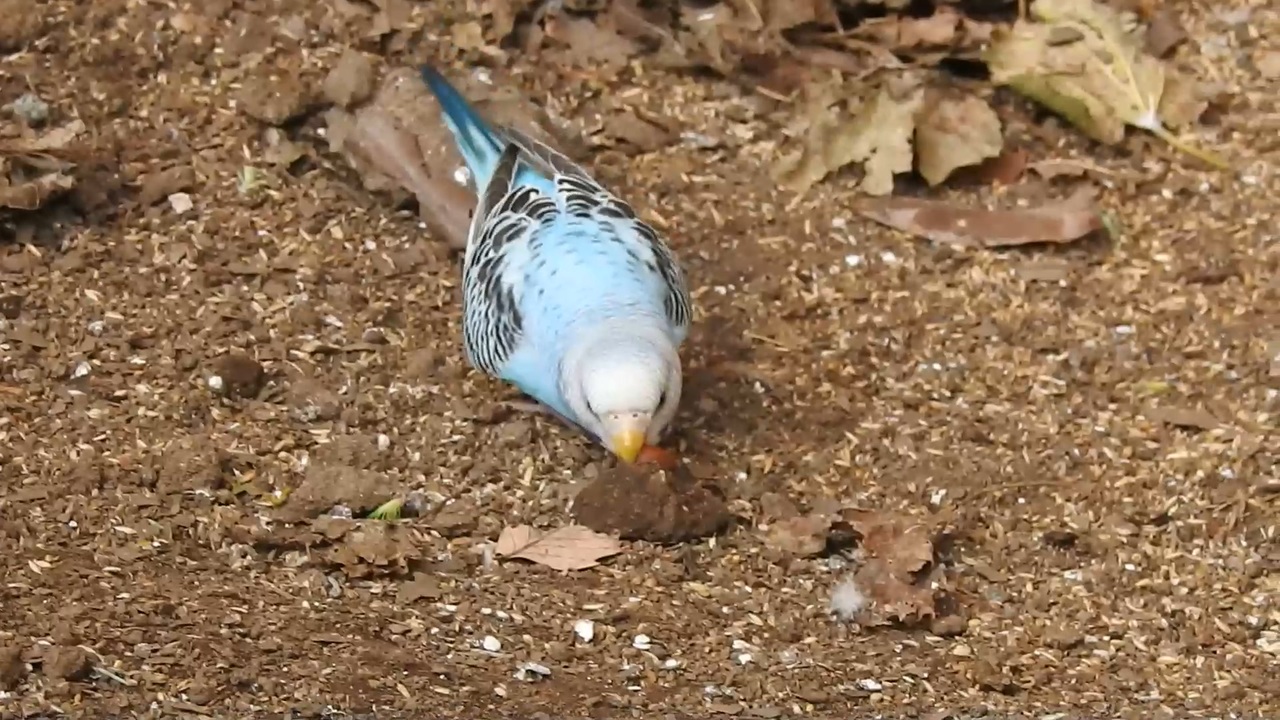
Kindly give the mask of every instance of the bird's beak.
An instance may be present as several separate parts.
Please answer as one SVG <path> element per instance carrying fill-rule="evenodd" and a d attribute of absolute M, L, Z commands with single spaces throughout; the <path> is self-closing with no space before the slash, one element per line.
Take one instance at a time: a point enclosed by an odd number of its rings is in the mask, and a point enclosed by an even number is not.
<path fill-rule="evenodd" d="M 644 432 L 636 428 L 627 428 L 615 434 L 612 438 L 612 447 L 615 454 L 625 462 L 630 464 L 635 462 L 644 446 L 646 437 Z"/>

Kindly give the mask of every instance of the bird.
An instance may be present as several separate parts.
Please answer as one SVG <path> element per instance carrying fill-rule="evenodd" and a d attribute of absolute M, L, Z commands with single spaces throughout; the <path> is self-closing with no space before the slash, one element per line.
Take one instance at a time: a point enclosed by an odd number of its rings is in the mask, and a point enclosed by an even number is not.
<path fill-rule="evenodd" d="M 665 239 L 626 203 L 562 153 L 515 128 L 488 123 L 460 91 L 435 67 L 422 65 L 421 78 L 439 103 L 443 120 L 474 181 L 477 201 L 470 223 L 462 264 L 462 323 L 464 352 L 472 368 L 514 385 L 563 420 L 586 433 L 627 464 L 664 438 L 676 414 L 683 386 L 680 350 L 689 332 L 693 309 L 684 271 Z"/>

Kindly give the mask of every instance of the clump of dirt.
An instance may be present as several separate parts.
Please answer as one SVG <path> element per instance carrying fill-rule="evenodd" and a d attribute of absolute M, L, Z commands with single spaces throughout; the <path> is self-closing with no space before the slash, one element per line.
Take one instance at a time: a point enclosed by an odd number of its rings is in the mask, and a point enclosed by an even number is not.
<path fill-rule="evenodd" d="M 727 528 L 732 519 L 723 490 L 716 483 L 697 479 L 686 465 L 680 463 L 671 469 L 652 466 L 619 464 L 602 472 L 578 492 L 574 499 L 573 514 L 579 523 L 597 532 L 615 533 L 622 538 L 660 543 L 680 543 L 711 536 Z"/>

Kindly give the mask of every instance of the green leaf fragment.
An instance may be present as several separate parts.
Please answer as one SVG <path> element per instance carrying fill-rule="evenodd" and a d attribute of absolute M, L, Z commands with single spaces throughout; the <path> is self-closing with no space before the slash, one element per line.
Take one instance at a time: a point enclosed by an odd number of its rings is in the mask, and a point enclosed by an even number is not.
<path fill-rule="evenodd" d="M 403 498 L 393 498 L 374 509 L 366 516 L 370 519 L 388 521 L 398 520 L 400 518 L 404 503 Z"/>

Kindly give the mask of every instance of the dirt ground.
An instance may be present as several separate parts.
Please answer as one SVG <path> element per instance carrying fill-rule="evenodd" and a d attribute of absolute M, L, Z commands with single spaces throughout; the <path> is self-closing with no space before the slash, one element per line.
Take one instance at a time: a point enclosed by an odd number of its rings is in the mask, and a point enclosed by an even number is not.
<path fill-rule="evenodd" d="M 596 568 L 567 574 L 490 555 L 504 525 L 565 526 L 574 489 L 609 466 L 603 453 L 550 420 L 492 410 L 513 391 L 467 370 L 461 355 L 457 258 L 407 211 L 389 208 L 322 151 L 291 174 L 261 159 L 263 126 L 242 112 L 247 87 L 315 88 L 348 44 L 405 65 L 431 59 L 458 70 L 438 31 L 464 14 L 460 1 L 414 7 L 416 32 L 397 44 L 365 39 L 367 17 L 297 0 L 256 3 L 50 2 L 35 20 L 12 0 L 1 3 L 0 36 L 36 38 L 0 72 L 0 102 L 31 91 L 50 104 L 54 122 L 81 118 L 93 143 L 75 201 L 29 216 L 0 253 L 0 714 L 94 717 L 533 717 L 1272 717 L 1280 715 L 1280 494 L 1280 242 L 1277 238 L 1279 86 L 1233 58 L 1280 31 L 1275 9 L 1255 13 L 1251 32 L 1232 32 L 1220 3 L 1184 8 L 1194 40 L 1211 51 L 1229 97 L 1198 138 L 1239 160 L 1241 179 L 1204 171 L 1140 136 L 1110 151 L 1005 97 L 1006 132 L 1038 156 L 1081 154 L 1121 177 L 1099 196 L 1121 227 L 1114 239 L 1007 251 L 936 248 L 860 219 L 847 177 L 833 177 L 796 204 L 764 179 L 779 137 L 777 109 L 722 81 L 654 70 L 595 85 L 556 63 L 516 58 L 523 89 L 573 119 L 577 100 L 621 98 L 672 120 L 687 139 L 643 154 L 602 153 L 591 167 L 666 231 L 685 263 L 698 304 L 677 445 L 698 474 L 720 480 L 740 521 L 722 536 L 666 546 L 635 542 Z M 840 623 L 829 612 L 830 594 L 853 567 L 843 556 L 798 557 L 768 546 L 768 519 L 780 501 L 805 509 L 833 502 L 911 517 L 946 535 L 950 622 L 905 626 Z M 365 501 L 417 490 L 431 508 L 390 528 L 371 520 L 336 530 L 310 519 L 328 510 L 324 484 L 358 488 Z M 1000 192 L 1065 195 L 1080 178 L 1032 180 Z M 992 189 L 956 188 L 930 194 L 967 201 L 989 199 Z M 306 143 L 306 120 L 284 127 Z M 186 192 L 189 210 L 166 198 Z"/>

